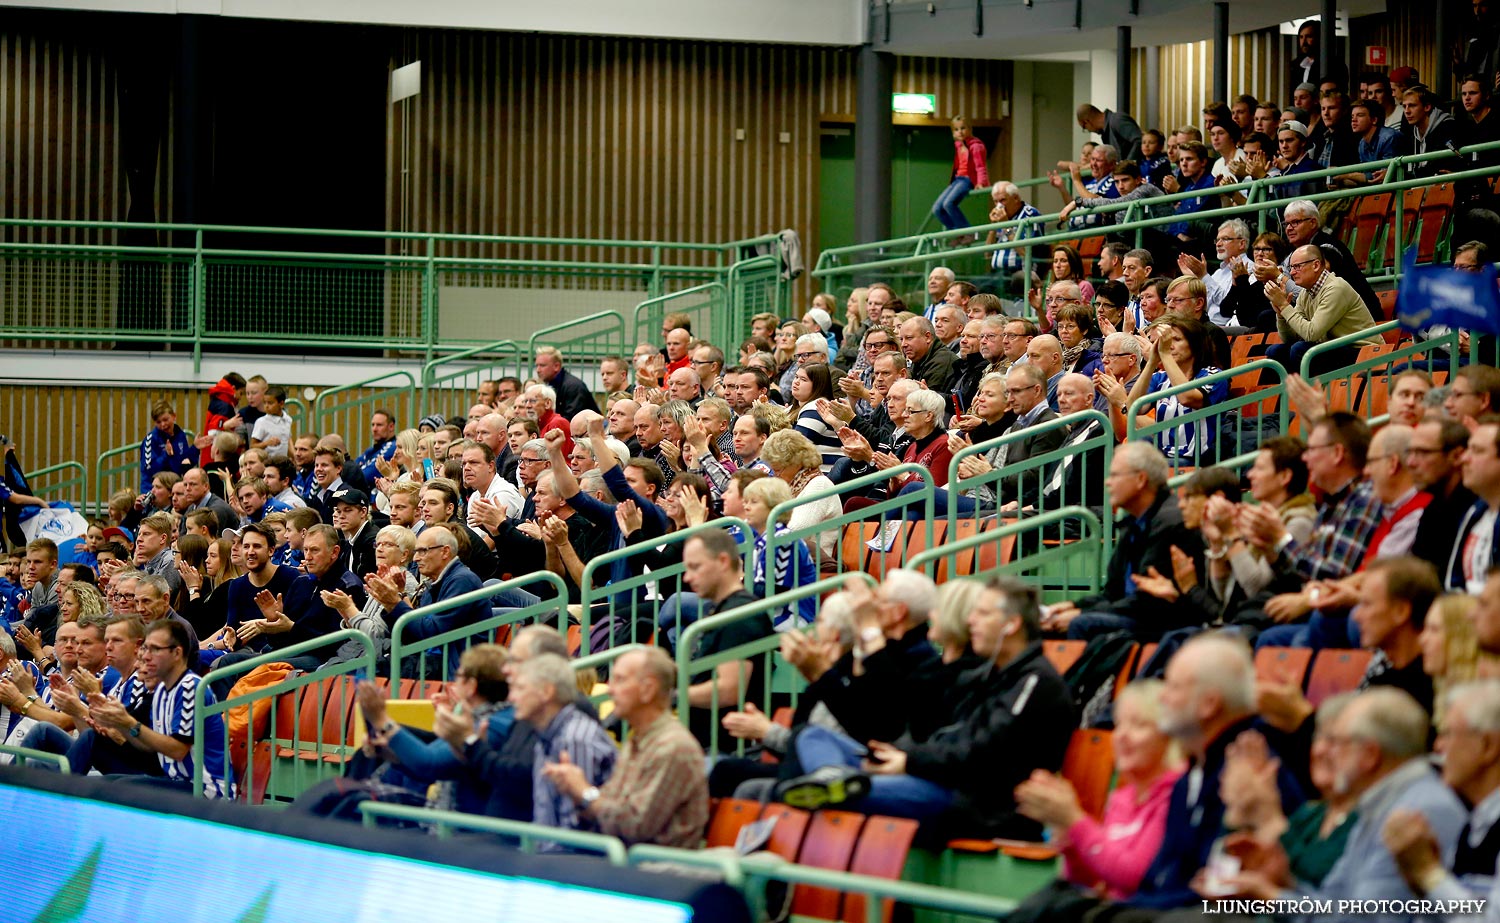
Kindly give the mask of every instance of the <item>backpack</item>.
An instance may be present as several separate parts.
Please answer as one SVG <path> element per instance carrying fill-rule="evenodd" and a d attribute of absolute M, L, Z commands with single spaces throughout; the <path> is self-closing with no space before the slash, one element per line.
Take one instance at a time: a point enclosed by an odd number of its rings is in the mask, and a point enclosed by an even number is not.
<path fill-rule="evenodd" d="M 1098 712 L 1097 708 L 1090 709 L 1090 702 L 1101 695 L 1107 700 L 1112 694 L 1113 685 L 1132 654 L 1135 642 L 1129 631 L 1116 631 L 1094 637 L 1089 641 L 1083 654 L 1065 673 L 1063 679 L 1067 684 L 1079 713 L 1086 716 Z M 1094 726 L 1086 717 L 1080 727 Z"/>

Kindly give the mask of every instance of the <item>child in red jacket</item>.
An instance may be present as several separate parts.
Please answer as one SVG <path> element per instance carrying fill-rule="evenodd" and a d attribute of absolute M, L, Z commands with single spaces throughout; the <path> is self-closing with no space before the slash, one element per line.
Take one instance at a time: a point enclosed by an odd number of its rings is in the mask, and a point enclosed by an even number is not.
<path fill-rule="evenodd" d="M 933 206 L 933 213 L 948 230 L 970 227 L 970 223 L 960 209 L 963 199 L 972 189 L 990 186 L 990 182 L 986 167 L 986 149 L 984 144 L 973 135 L 964 117 L 954 117 L 951 123 L 955 152 L 950 184 L 939 196 Z"/>

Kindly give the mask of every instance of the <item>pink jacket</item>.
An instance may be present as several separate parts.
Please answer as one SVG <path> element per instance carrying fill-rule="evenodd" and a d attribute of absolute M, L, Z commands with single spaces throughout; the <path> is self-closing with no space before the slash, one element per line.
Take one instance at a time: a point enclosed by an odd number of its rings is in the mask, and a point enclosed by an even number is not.
<path fill-rule="evenodd" d="M 955 153 L 951 178 L 968 177 L 976 189 L 991 185 L 986 165 L 986 148 L 980 140 L 971 136 L 967 142 L 954 141 Z"/>
<path fill-rule="evenodd" d="M 1109 899 L 1119 900 L 1133 895 L 1160 847 L 1164 834 L 1173 786 L 1182 773 L 1168 770 L 1154 781 L 1144 801 L 1138 804 L 1136 787 L 1128 785 L 1115 789 L 1108 798 L 1102 823 L 1087 815 L 1068 829 L 1062 851 L 1068 880 L 1084 885 L 1104 884 Z"/>

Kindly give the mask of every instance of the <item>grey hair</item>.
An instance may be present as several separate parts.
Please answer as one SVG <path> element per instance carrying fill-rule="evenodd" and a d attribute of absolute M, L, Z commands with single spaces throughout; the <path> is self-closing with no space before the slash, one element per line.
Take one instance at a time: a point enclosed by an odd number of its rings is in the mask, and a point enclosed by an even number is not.
<path fill-rule="evenodd" d="M 150 586 L 161 596 L 169 596 L 171 591 L 170 585 L 166 578 L 160 575 L 142 574 L 137 581 L 136 587 L 137 591 L 143 586 Z"/>
<path fill-rule="evenodd" d="M 1454 686 L 1445 696 L 1449 716 L 1460 712 L 1471 730 L 1481 733 L 1500 732 L 1500 680 L 1489 679 L 1464 683 Z"/>
<path fill-rule="evenodd" d="M 1006 377 L 1005 373 L 999 372 L 991 372 L 982 376 L 978 383 L 978 387 L 982 388 L 987 384 L 997 384 L 1002 388 L 1002 394 L 1006 383 Z"/>
<path fill-rule="evenodd" d="M 678 399 L 673 399 L 662 405 L 660 415 L 672 420 L 681 428 L 687 419 L 694 417 L 693 406 L 686 401 Z"/>
<path fill-rule="evenodd" d="M 0 651 L 3 651 L 8 658 L 13 659 L 17 656 L 17 653 L 14 640 L 8 632 L 4 631 L 0 631 Z"/>
<path fill-rule="evenodd" d="M 881 591 L 889 600 L 906 605 L 908 612 L 907 621 L 914 624 L 926 621 L 937 604 L 938 590 L 934 581 L 924 573 L 906 568 L 896 568 L 888 571 L 882 584 Z M 935 392 L 922 392 L 935 395 Z"/>
<path fill-rule="evenodd" d="M 840 648 L 851 648 L 854 644 L 857 628 L 847 591 L 840 591 L 834 593 L 822 602 L 816 617 L 817 623 L 827 625 L 837 631 Z"/>
<path fill-rule="evenodd" d="M 991 193 L 992 199 L 1015 197 L 1019 197 L 1021 195 L 1019 187 L 1011 181 L 996 181 L 992 186 Z"/>
<path fill-rule="evenodd" d="M 794 349 L 810 348 L 814 348 L 826 355 L 828 352 L 828 345 L 827 340 L 822 334 L 814 333 L 809 333 L 801 336 L 795 341 Z"/>
<path fill-rule="evenodd" d="M 922 316 L 915 316 L 902 323 L 909 323 L 915 325 L 916 329 L 922 331 L 929 337 L 935 336 L 935 330 L 929 320 Z"/>
<path fill-rule="evenodd" d="M 911 394 L 923 389 L 919 382 L 909 378 L 901 378 L 892 383 L 888 391 L 888 395 L 900 398 L 908 398 Z"/>
<path fill-rule="evenodd" d="M 525 627 L 515 634 L 512 644 L 513 651 L 517 642 L 524 640 L 526 649 L 531 657 L 551 654 L 566 659 L 568 655 L 567 642 L 557 629 L 549 626 L 537 624 Z M 513 655 L 513 660 L 520 660 Z"/>
<path fill-rule="evenodd" d="M 1425 753 L 1429 729 L 1429 718 L 1422 706 L 1409 694 L 1393 687 L 1372 687 L 1358 694 L 1354 703 L 1357 707 L 1348 721 L 1347 735 L 1351 737 L 1375 743 L 1384 754 L 1399 759 L 1409 759 Z"/>
<path fill-rule="evenodd" d="M 1161 451 L 1153 443 L 1141 441 L 1129 441 L 1121 445 L 1116 451 L 1116 458 L 1123 458 L 1131 470 L 1145 474 L 1148 482 L 1155 490 L 1160 491 L 1165 489 L 1170 476 L 1169 464 Z"/>
<path fill-rule="evenodd" d="M 527 392 L 532 394 L 536 397 L 546 400 L 555 406 L 557 398 L 556 391 L 550 386 L 543 384 L 536 384 L 527 388 Z"/>
<path fill-rule="evenodd" d="M 1105 338 L 1105 349 L 1116 348 L 1121 351 L 1131 354 L 1138 360 L 1142 360 L 1144 356 L 1144 349 L 1137 338 L 1133 335 L 1121 332 L 1116 332 Z"/>
<path fill-rule="evenodd" d="M 985 316 L 981 321 L 981 329 L 992 327 L 997 327 L 1003 330 L 1004 326 L 1013 319 L 1003 314 Z"/>
<path fill-rule="evenodd" d="M 922 388 L 907 397 L 908 410 L 931 411 L 936 415 L 937 422 L 941 424 L 940 415 L 945 406 L 945 402 L 942 396 L 936 392 Z"/>
<path fill-rule="evenodd" d="M 1179 650 L 1177 657 L 1190 650 L 1203 652 L 1203 656 L 1195 673 L 1195 679 L 1200 687 L 1217 691 L 1222 698 L 1226 711 L 1239 714 L 1252 713 L 1255 708 L 1255 673 L 1253 660 L 1248 645 L 1236 637 L 1220 632 L 1209 632 L 1193 638 Z M 1141 445 L 1144 443 L 1128 443 L 1128 445 Z"/>
<path fill-rule="evenodd" d="M 549 457 L 549 451 L 548 446 L 545 440 L 540 438 L 534 438 L 524 443 L 519 450 L 523 452 L 529 450 L 539 453 L 544 457 Z"/>
<path fill-rule="evenodd" d="M 429 530 L 424 530 L 424 534 L 430 532 L 433 536 L 434 542 L 447 548 L 457 556 L 460 547 L 458 539 L 453 532 L 445 528 L 436 528 Z"/>
<path fill-rule="evenodd" d="M 1221 230 L 1228 230 L 1233 233 L 1236 239 L 1249 241 L 1250 237 L 1250 230 L 1248 224 L 1243 219 L 1237 218 L 1232 218 L 1227 220 L 1220 225 Z"/>
<path fill-rule="evenodd" d="M 406 527 L 397 525 L 389 525 L 380 529 L 377 533 L 377 539 L 386 538 L 395 542 L 403 553 L 409 557 L 415 547 L 416 535 L 412 530 Z"/>
<path fill-rule="evenodd" d="M 1058 290 L 1060 295 L 1071 298 L 1069 300 L 1082 301 L 1082 296 L 1081 287 L 1074 280 L 1057 280 L 1048 288 Z M 1071 291 L 1071 295 L 1066 294 Z"/>
<path fill-rule="evenodd" d="M 517 672 L 528 681 L 542 685 L 548 685 L 553 688 L 552 701 L 563 704 L 570 704 L 577 699 L 577 689 L 574 671 L 567 659 L 552 653 L 544 653 L 530 658 L 522 662 Z"/>
<path fill-rule="evenodd" d="M 1106 157 L 1111 163 L 1118 162 L 1120 158 L 1119 150 L 1115 146 L 1107 144 L 1099 144 L 1095 146 L 1095 151 Z"/>
<path fill-rule="evenodd" d="M 1311 218 L 1315 221 L 1319 219 L 1320 213 L 1317 205 L 1311 201 L 1306 199 L 1289 201 L 1284 210 L 1284 216 L 1289 217 Z"/>
<path fill-rule="evenodd" d="M 938 274 L 947 278 L 950 284 L 956 280 L 956 274 L 951 268 L 941 266 L 932 268 L 929 273 L 929 277 L 934 274 Z"/>
<path fill-rule="evenodd" d="M 606 503 L 613 503 L 617 502 L 614 496 L 607 486 L 605 481 L 598 469 L 589 469 L 579 479 L 580 490 L 590 493 L 602 493 Z"/>

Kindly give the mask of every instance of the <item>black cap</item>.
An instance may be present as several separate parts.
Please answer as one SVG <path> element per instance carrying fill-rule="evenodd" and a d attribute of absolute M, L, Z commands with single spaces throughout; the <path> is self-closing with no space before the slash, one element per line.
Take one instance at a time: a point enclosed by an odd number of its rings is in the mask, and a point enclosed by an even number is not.
<path fill-rule="evenodd" d="M 333 504 L 345 504 L 355 506 L 367 507 L 369 503 L 368 496 L 361 490 L 349 487 L 345 487 L 333 493 L 331 497 Z"/>

